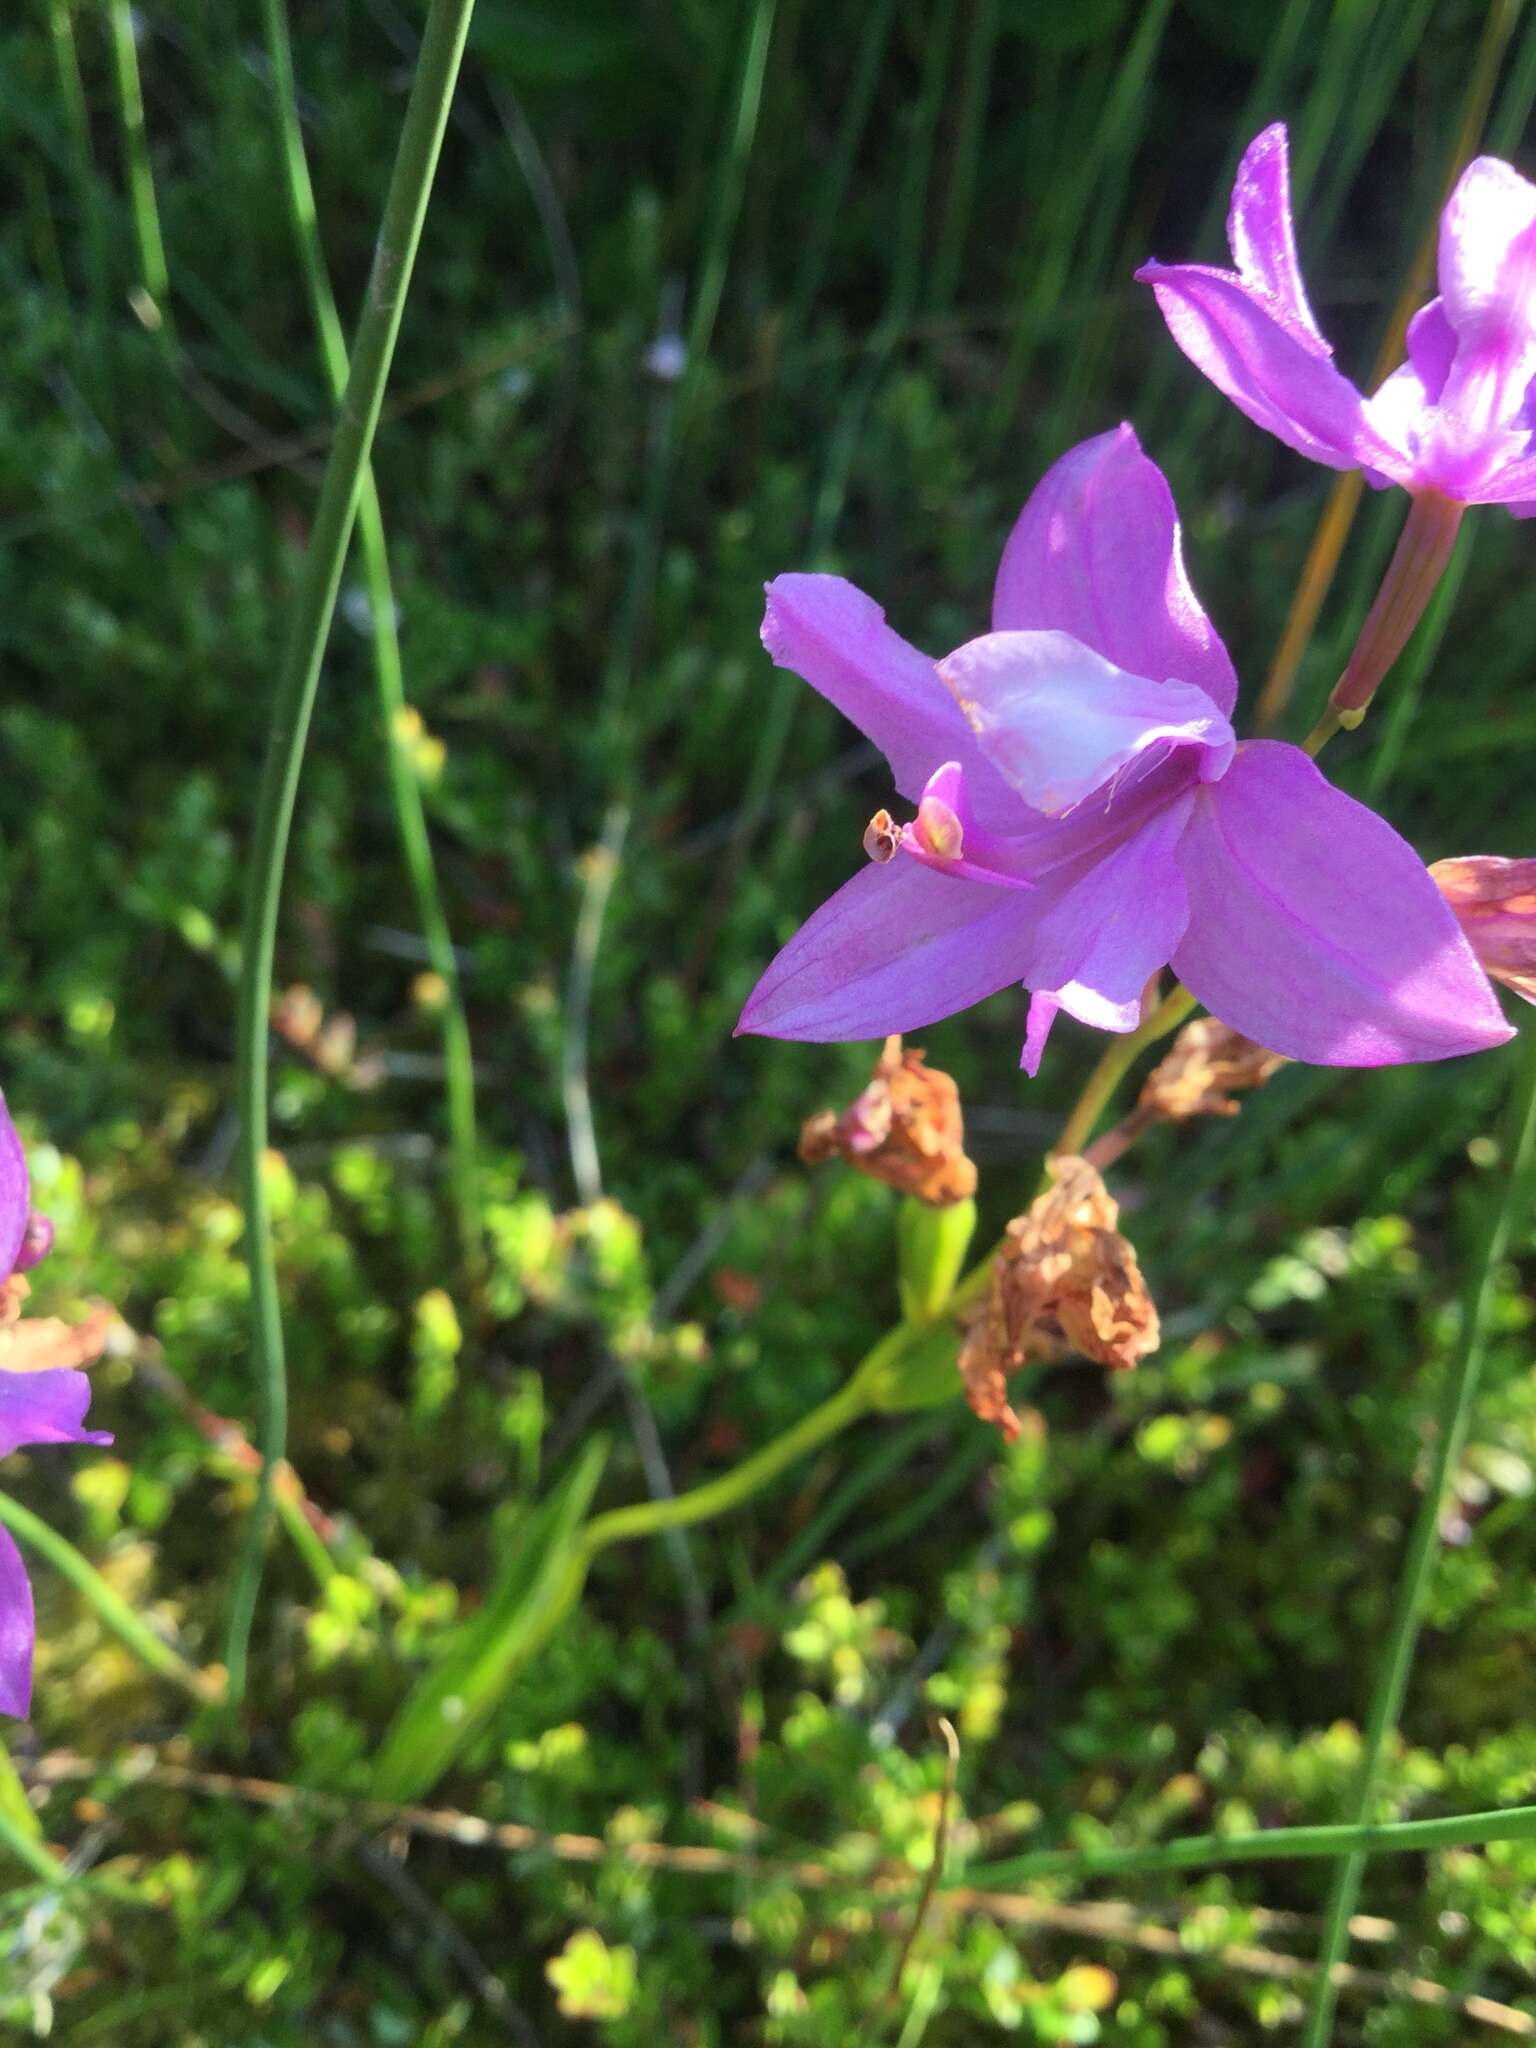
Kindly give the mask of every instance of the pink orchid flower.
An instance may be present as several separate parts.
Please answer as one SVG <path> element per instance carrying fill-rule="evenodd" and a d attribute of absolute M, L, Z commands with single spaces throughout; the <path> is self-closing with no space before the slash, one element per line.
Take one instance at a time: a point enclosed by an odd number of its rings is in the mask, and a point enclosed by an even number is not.
<path fill-rule="evenodd" d="M 1479 157 L 1464 170 L 1441 215 L 1438 259 L 1440 294 L 1417 312 L 1407 331 L 1407 361 L 1368 399 L 1336 368 L 1309 306 L 1298 265 L 1291 212 L 1286 128 L 1276 123 L 1251 143 L 1237 173 L 1228 224 L 1235 272 L 1204 265 L 1148 262 L 1135 275 L 1152 286 L 1170 332 L 1183 351 L 1249 418 L 1307 457 L 1337 469 L 1362 469 L 1373 484 L 1398 483 L 1414 494 L 1432 492 L 1459 505 L 1501 502 L 1519 517 L 1536 515 L 1536 189 L 1499 158 Z"/>
<path fill-rule="evenodd" d="M 1057 1011 L 1112 1032 L 1135 1028 L 1148 979 L 1167 963 L 1221 1022 L 1289 1058 L 1348 1067 L 1431 1060 L 1494 1046 L 1511 1036 L 1489 982 L 1420 859 L 1382 819 L 1332 787 L 1300 748 L 1269 741 L 1237 742 L 1230 721 L 1237 688 L 1232 662 L 1186 578 L 1176 510 L 1166 481 L 1127 425 L 1072 449 L 1044 476 L 1004 549 L 993 600 L 993 629 L 936 664 L 896 635 L 870 598 L 835 575 L 783 575 L 768 586 L 763 641 L 776 663 L 805 677 L 877 743 L 917 817 L 900 829 L 882 813 L 865 839 L 872 862 L 825 903 L 769 966 L 745 1007 L 738 1030 L 811 1041 L 863 1040 L 919 1029 L 1016 983 L 1031 991 L 1023 1065 L 1034 1074 Z"/>
<path fill-rule="evenodd" d="M 1476 956 L 1491 979 L 1498 981 L 1528 1002 L 1536 1003 L 1536 860 L 1483 856 L 1468 856 L 1437 861 L 1428 871 L 1460 923 Z"/>
<path fill-rule="evenodd" d="M 0 1350 L 0 1458 L 24 1446 L 64 1443 L 108 1444 L 111 1435 L 82 1428 L 91 1394 L 86 1374 L 72 1369 L 9 1370 L 3 1364 L 6 1353 Z M 24 1718 L 29 1710 L 35 1627 L 32 1594 L 23 1560 L 8 1532 L 0 1528 L 0 1712 Z M 0 1097 L 0 1283 L 41 1259 L 51 1242 L 51 1227 L 29 1212 L 29 1178 L 20 1140 Z"/>

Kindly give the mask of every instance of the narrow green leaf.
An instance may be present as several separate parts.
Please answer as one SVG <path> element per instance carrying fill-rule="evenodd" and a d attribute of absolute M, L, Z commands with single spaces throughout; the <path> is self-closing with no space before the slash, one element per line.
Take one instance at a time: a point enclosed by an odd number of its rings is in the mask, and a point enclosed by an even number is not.
<path fill-rule="evenodd" d="M 526 1518 L 480 1609 L 450 1640 L 401 1708 L 385 1737 L 375 1771 L 372 1796 L 390 1802 L 412 1801 L 426 1795 L 488 1718 L 514 1678 L 546 1640 L 580 1595 L 591 1551 L 576 1541 L 608 1455 L 607 1439 L 593 1440 L 560 1486 Z"/>

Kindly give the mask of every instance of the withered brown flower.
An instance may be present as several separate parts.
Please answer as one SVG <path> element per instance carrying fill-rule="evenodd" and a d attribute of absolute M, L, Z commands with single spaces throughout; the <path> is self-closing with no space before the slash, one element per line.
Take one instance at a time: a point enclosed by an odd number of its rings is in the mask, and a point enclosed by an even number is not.
<path fill-rule="evenodd" d="M 904 1049 L 899 1035 L 887 1039 L 868 1086 L 841 1116 L 826 1110 L 808 1119 L 801 1130 L 799 1156 L 811 1165 L 837 1156 L 860 1171 L 934 1206 L 945 1207 L 970 1198 L 977 1185 L 976 1167 L 964 1152 L 963 1120 L 958 1089 L 951 1076 L 927 1066 L 921 1049 Z"/>
<path fill-rule="evenodd" d="M 1151 1121 L 1179 1121 L 1198 1116 L 1229 1116 L 1237 1114 L 1240 1105 L 1232 1097 L 1237 1092 L 1263 1086 L 1286 1062 L 1283 1057 L 1255 1043 L 1210 1016 L 1188 1023 L 1175 1037 L 1172 1047 L 1147 1078 L 1138 1099 L 1137 1112 Z"/>
<path fill-rule="evenodd" d="M 1010 1443 L 1019 1435 L 1020 1421 L 1007 1400 L 1007 1376 L 1025 1366 L 1080 1355 L 1116 1370 L 1131 1368 L 1157 1348 L 1160 1338 L 1159 1319 L 1130 1242 L 1118 1231 L 1118 1207 L 1094 1167 L 1076 1155 L 1060 1155 L 1050 1162 L 1053 1185 L 1007 1226 L 1004 1246 L 995 1261 L 988 1292 L 963 1341 L 958 1362 L 969 1405 L 984 1420 L 996 1422 Z"/>

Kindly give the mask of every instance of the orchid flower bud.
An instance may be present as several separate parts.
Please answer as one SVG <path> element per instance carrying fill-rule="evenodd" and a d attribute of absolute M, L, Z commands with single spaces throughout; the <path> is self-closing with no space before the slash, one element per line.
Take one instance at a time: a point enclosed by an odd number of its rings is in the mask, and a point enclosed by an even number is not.
<path fill-rule="evenodd" d="M 1471 856 L 1441 860 L 1428 869 L 1454 914 L 1485 973 L 1525 999 L 1536 1003 L 1536 859 L 1511 859 L 1492 856 Z"/>

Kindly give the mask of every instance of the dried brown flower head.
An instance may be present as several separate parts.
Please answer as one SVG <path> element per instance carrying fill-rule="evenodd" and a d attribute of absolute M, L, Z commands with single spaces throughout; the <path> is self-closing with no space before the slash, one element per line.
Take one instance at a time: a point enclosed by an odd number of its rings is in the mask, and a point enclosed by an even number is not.
<path fill-rule="evenodd" d="M 1198 1116 L 1231 1116 L 1239 1112 L 1234 1093 L 1263 1086 L 1286 1062 L 1283 1058 L 1208 1016 L 1189 1023 L 1178 1034 L 1169 1051 L 1148 1077 L 1138 1100 L 1137 1111 L 1154 1121 L 1179 1121 Z"/>
<path fill-rule="evenodd" d="M 899 1035 L 887 1039 L 868 1086 L 841 1116 L 823 1110 L 803 1124 L 799 1147 L 801 1159 L 813 1164 L 837 1156 L 864 1173 L 934 1206 L 948 1206 L 969 1198 L 976 1190 L 977 1170 L 964 1151 L 963 1121 L 958 1090 L 951 1077 L 927 1066 L 921 1050 L 904 1050 Z"/>
<path fill-rule="evenodd" d="M 1467 939 L 1486 973 L 1529 1001 L 1536 1002 L 1536 861 L 1483 856 L 1439 860 L 1428 870 L 1458 920 Z"/>
<path fill-rule="evenodd" d="M 996 1422 L 1010 1443 L 1019 1435 L 1020 1421 L 1007 1400 L 1007 1376 L 1027 1365 L 1079 1355 L 1114 1369 L 1130 1369 L 1159 1346 L 1159 1319 L 1130 1242 L 1117 1230 L 1118 1208 L 1097 1172 L 1084 1158 L 1062 1154 L 1051 1162 L 1053 1185 L 1008 1225 L 985 1300 L 965 1336 L 958 1360 L 968 1402 L 982 1419 Z"/>

